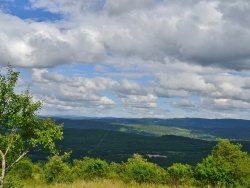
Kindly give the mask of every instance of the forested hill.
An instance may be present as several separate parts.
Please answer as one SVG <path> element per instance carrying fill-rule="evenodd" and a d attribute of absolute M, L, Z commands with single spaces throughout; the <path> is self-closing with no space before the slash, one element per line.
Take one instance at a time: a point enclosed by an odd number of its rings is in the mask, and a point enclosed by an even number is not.
<path fill-rule="evenodd" d="M 70 117 L 64 118 L 54 117 L 56 123 L 64 123 L 64 128 L 96 129 L 109 130 L 145 135 L 150 136 L 175 135 L 208 140 L 213 140 L 219 137 L 224 138 L 234 139 L 241 140 L 250 140 L 250 120 L 230 119 L 212 119 L 190 118 L 159 119 L 155 118 L 68 118 Z"/>

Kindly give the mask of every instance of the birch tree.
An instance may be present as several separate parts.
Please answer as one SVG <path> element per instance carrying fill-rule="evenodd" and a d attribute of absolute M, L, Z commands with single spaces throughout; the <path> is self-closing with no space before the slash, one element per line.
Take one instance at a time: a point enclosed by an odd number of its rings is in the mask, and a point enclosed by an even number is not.
<path fill-rule="evenodd" d="M 0 73 L 0 159 L 1 165 L 0 184 L 0 188 L 4 187 L 4 182 L 6 175 L 16 163 L 18 163 L 31 149 L 35 147 L 40 146 L 52 152 L 56 152 L 55 141 L 57 139 L 62 139 L 63 135 L 62 129 L 62 125 L 56 125 L 51 119 L 39 118 L 38 113 L 42 106 L 42 101 L 34 101 L 28 90 L 25 91 L 20 94 L 16 93 L 14 90 L 18 79 L 19 73 L 13 70 L 13 68 L 9 65 L 7 69 L 7 73 L 5 74 Z"/>

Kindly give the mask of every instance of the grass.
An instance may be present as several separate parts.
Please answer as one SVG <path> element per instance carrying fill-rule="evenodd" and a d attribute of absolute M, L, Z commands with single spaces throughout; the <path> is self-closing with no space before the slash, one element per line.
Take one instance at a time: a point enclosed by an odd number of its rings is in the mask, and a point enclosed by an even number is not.
<path fill-rule="evenodd" d="M 85 180 L 73 182 L 74 183 L 61 183 L 48 185 L 46 184 L 37 184 L 34 182 L 29 181 L 25 182 L 23 182 L 24 187 L 27 188 L 172 188 L 166 185 L 146 184 L 145 183 L 141 184 L 135 183 L 136 182 L 125 183 L 121 181 L 117 180 L 100 179 L 100 180 L 85 181 Z"/>

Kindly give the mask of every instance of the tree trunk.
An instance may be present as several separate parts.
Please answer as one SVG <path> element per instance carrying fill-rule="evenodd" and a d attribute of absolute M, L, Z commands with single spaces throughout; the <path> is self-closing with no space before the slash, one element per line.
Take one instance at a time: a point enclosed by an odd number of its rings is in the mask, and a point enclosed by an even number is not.
<path fill-rule="evenodd" d="M 2 160 L 2 171 L 0 179 L 0 188 L 3 188 L 4 184 L 4 182 L 6 171 L 6 163 L 5 156 L 1 150 L 0 151 L 0 152 Z"/>
<path fill-rule="evenodd" d="M 1 176 L 0 183 L 0 188 L 3 188 L 4 180 Z"/>

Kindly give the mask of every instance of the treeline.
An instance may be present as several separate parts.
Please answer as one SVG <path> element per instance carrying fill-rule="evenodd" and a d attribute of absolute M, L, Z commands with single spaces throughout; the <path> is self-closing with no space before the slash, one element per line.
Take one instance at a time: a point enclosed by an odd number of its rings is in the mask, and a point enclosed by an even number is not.
<path fill-rule="evenodd" d="M 60 156 L 56 155 L 49 158 L 45 164 L 33 163 L 27 157 L 15 165 L 7 176 L 6 181 L 6 187 L 11 187 L 20 186 L 21 179 L 29 180 L 38 184 L 42 184 L 65 183 L 63 182 L 69 183 L 80 180 L 108 179 L 119 180 L 126 182 L 150 183 L 157 184 L 163 184 L 176 187 L 181 186 L 185 186 L 189 187 L 193 186 L 198 187 L 250 187 L 250 157 L 248 153 L 241 150 L 241 145 L 232 143 L 226 139 L 220 139 L 217 144 L 213 149 L 210 155 L 204 158 L 201 162 L 194 166 L 187 164 L 175 163 L 167 168 L 163 168 L 153 163 L 149 162 L 140 155 L 139 154 L 135 154 L 125 162 L 117 163 L 113 162 L 109 163 L 102 159 L 85 157 L 81 160 L 73 160 L 72 163 L 69 159 L 71 153 L 66 153 Z"/>

